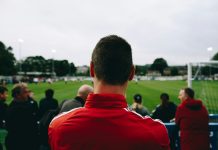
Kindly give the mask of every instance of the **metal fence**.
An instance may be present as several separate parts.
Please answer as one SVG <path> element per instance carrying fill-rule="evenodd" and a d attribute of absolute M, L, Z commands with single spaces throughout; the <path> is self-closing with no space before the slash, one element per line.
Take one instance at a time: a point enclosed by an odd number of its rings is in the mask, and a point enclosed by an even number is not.
<path fill-rule="evenodd" d="M 171 145 L 172 149 L 176 150 L 180 150 L 179 135 L 179 130 L 177 126 L 176 127 L 175 123 L 165 123 L 166 128 L 167 126 L 169 136 L 171 141 Z M 210 140 L 210 149 L 213 150 L 218 150 L 218 123 L 216 122 L 210 122 L 209 124 Z"/>

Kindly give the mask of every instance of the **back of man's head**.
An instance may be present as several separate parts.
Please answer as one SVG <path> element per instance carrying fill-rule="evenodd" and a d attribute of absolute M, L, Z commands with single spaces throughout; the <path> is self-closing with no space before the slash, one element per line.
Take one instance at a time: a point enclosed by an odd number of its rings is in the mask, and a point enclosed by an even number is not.
<path fill-rule="evenodd" d="M 89 85 L 85 85 L 87 84 L 83 85 L 78 89 L 77 97 L 78 95 L 80 97 L 85 101 L 87 97 L 89 94 L 90 93 L 94 92 L 93 91 L 93 88 Z"/>
<path fill-rule="evenodd" d="M 94 66 L 95 76 L 96 74 L 97 79 L 103 81 L 108 84 L 113 85 L 122 85 L 128 80 L 130 76 L 131 70 L 133 64 L 132 59 L 132 52 L 130 44 L 126 43 L 128 42 L 122 38 L 115 35 L 111 35 L 101 39 L 97 44 L 92 54 L 92 62 Z"/>
<path fill-rule="evenodd" d="M 195 93 L 193 89 L 189 88 L 185 88 L 184 91 L 187 96 L 193 99 L 195 95 Z"/>
<path fill-rule="evenodd" d="M 45 94 L 46 98 L 50 99 L 53 98 L 54 92 L 55 91 L 51 89 L 47 89 L 45 92 Z"/>
<path fill-rule="evenodd" d="M 163 103 L 167 103 L 169 100 L 169 95 L 166 93 L 162 93 L 160 96 L 160 98 L 162 102 Z"/>
<path fill-rule="evenodd" d="M 27 91 L 28 93 L 27 85 L 22 83 L 18 83 L 20 84 L 17 84 L 13 87 L 12 92 L 12 97 L 18 100 L 26 100 L 27 98 Z"/>
<path fill-rule="evenodd" d="M 139 104 L 143 103 L 142 102 L 142 96 L 139 94 L 135 94 L 134 97 L 134 101 Z"/>

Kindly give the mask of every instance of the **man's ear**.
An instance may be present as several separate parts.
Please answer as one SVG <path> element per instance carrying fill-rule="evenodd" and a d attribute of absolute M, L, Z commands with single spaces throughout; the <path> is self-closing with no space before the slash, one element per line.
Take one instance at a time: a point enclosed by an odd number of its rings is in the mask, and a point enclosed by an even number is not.
<path fill-rule="evenodd" d="M 135 69 L 134 65 L 132 65 L 130 74 L 129 79 L 130 82 L 133 78 L 135 74 Z"/>
<path fill-rule="evenodd" d="M 94 77 L 94 65 L 92 61 L 90 63 L 90 76 L 93 77 Z"/>

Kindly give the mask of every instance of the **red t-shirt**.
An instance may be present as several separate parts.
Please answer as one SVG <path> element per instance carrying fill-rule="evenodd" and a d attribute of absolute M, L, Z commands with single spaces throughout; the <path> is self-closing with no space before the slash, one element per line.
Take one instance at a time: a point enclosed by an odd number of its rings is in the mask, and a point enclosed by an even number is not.
<path fill-rule="evenodd" d="M 65 113 L 61 114 L 53 119 L 49 127 L 49 142 L 52 150 L 141 150 L 156 150 L 169 149 L 169 140 L 166 128 L 161 122 L 153 120 L 149 117 L 143 117 L 127 109 L 127 104 L 124 96 L 116 94 L 90 94 L 86 101 L 85 107 L 81 108 L 77 108 Z"/>
<path fill-rule="evenodd" d="M 188 99 L 188 100 L 183 101 L 177 108 L 175 120 L 180 129 L 180 136 L 181 150 L 209 150 L 209 139 L 208 124 L 209 120 L 208 113 L 205 107 L 203 106 L 201 101 L 199 100 Z"/>

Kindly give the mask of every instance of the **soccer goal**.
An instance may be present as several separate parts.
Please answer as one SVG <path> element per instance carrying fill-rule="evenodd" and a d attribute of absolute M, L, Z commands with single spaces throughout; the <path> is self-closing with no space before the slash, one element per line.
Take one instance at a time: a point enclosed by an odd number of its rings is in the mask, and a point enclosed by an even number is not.
<path fill-rule="evenodd" d="M 218 61 L 211 61 L 207 62 L 188 63 L 188 75 L 187 79 L 188 83 L 188 87 L 190 87 L 194 89 L 196 93 L 196 95 L 195 97 L 202 100 L 206 106 L 210 114 L 211 113 L 218 113 Z"/>

